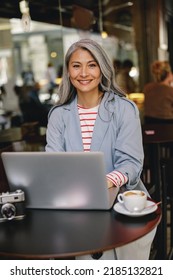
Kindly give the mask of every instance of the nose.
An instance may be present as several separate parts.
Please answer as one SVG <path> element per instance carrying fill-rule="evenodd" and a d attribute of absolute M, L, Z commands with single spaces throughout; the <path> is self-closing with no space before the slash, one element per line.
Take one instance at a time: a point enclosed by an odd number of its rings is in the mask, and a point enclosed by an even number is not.
<path fill-rule="evenodd" d="M 83 77 L 87 76 L 88 73 L 87 68 L 86 66 L 82 66 L 81 69 L 80 75 Z"/>

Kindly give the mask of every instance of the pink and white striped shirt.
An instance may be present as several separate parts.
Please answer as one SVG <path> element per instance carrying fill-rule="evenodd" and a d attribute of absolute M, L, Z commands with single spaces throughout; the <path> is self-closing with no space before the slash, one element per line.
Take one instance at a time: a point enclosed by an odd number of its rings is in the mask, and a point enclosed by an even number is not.
<path fill-rule="evenodd" d="M 85 108 L 79 105 L 78 106 L 78 111 L 80 120 L 80 124 L 81 128 L 82 138 L 84 150 L 84 152 L 89 152 L 90 150 L 92 137 L 94 128 L 95 122 L 98 112 L 99 105 L 95 107 L 91 108 Z M 127 180 L 127 176 L 116 170 L 115 170 L 110 173 L 106 175 L 107 177 L 115 186 L 120 187 L 126 183 L 128 179 Z"/>

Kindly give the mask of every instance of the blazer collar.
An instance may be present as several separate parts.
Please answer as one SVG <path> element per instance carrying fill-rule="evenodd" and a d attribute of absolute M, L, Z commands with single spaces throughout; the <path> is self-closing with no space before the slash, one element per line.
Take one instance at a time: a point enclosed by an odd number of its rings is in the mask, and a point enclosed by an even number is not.
<path fill-rule="evenodd" d="M 64 114 L 63 116 L 66 128 L 66 131 L 69 143 L 70 143 L 71 149 L 73 151 L 83 151 L 82 135 L 81 134 L 80 121 L 78 113 L 77 102 L 77 97 L 69 104 L 64 106 Z"/>
<path fill-rule="evenodd" d="M 111 101 L 115 100 L 114 99 L 114 95 L 106 93 L 104 95 L 101 103 L 99 109 L 95 124 L 91 145 L 91 150 L 96 151 L 102 150 L 101 149 L 102 143 L 104 139 L 110 125 L 114 112 L 114 107 Z"/>

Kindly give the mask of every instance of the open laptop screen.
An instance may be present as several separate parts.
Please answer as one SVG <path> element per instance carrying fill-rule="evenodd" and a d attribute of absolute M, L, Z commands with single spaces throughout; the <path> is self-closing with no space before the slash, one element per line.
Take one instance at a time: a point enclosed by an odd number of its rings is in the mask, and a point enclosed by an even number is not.
<path fill-rule="evenodd" d="M 111 208 L 116 197 L 118 190 L 117 188 L 111 188 L 111 195 L 107 187 L 104 160 L 104 155 L 100 152 L 55 152 L 51 153 L 41 152 L 6 152 L 2 154 L 2 158 L 7 177 L 9 183 L 10 191 L 14 191 L 17 189 L 21 189 L 25 192 L 26 200 L 26 206 L 30 208 L 57 209 L 98 209 L 105 210 Z"/>

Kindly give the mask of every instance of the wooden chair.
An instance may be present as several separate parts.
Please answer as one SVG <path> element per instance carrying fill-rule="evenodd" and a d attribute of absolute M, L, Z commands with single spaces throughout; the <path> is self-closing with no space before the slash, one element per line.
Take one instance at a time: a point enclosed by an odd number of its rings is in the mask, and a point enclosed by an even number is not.
<path fill-rule="evenodd" d="M 153 200 L 157 201 L 162 200 L 162 218 L 161 222 L 158 227 L 157 232 L 155 239 L 153 243 L 154 259 L 173 259 L 173 165 L 172 148 L 173 144 L 171 143 L 168 145 L 161 145 L 160 150 L 160 156 L 161 158 L 158 164 L 160 167 L 161 172 L 160 175 L 160 182 L 161 188 L 159 189 L 156 183 L 153 179 L 153 172 L 152 165 L 153 163 L 150 157 L 150 151 L 149 147 L 144 149 L 145 153 L 145 157 L 144 166 L 141 178 Z"/>
<path fill-rule="evenodd" d="M 150 195 L 153 200 L 157 200 L 156 191 L 156 184 L 152 175 L 152 162 L 150 157 L 151 151 L 150 152 L 151 148 L 149 145 L 144 145 L 144 156 L 145 154 L 144 161 L 143 169 L 142 171 L 141 178 Z"/>
<path fill-rule="evenodd" d="M 38 122 L 28 122 L 30 123 L 25 123 L 21 126 L 22 134 L 22 139 L 25 141 L 26 145 L 26 150 L 31 151 L 40 151 L 44 150 L 44 148 L 46 144 L 46 134 L 41 135 L 40 133 L 40 129 L 39 124 Z"/>
<path fill-rule="evenodd" d="M 162 191 L 161 195 L 162 203 L 162 220 L 160 225 L 161 229 L 161 238 L 160 242 L 162 242 L 163 254 L 164 258 L 167 259 L 173 259 L 173 158 L 168 158 L 166 159 L 161 159 L 161 181 Z"/>
<path fill-rule="evenodd" d="M 173 259 L 173 158 L 160 158 L 161 178 L 160 177 L 161 185 L 161 192 L 160 199 L 162 202 L 161 206 L 162 210 L 162 218 L 157 230 L 157 232 L 153 244 L 151 255 L 151 259 L 157 259 L 162 260 Z M 150 174 L 148 170 L 147 166 L 145 166 L 142 178 L 146 179 L 145 185 L 148 186 L 149 193 L 150 193 L 152 198 L 155 199 L 157 191 L 158 191 L 157 185 L 153 185 L 149 174 L 149 185 L 146 184 L 148 176 L 144 173 Z M 153 191 L 151 194 L 151 186 L 153 186 Z"/>
<path fill-rule="evenodd" d="M 149 144 L 145 144 L 147 145 L 144 145 L 144 156 L 145 154 L 143 170 L 141 176 L 141 178 L 145 185 L 148 191 L 152 198 L 153 199 L 157 201 L 161 200 L 161 194 L 158 190 L 157 183 L 155 180 L 155 170 L 153 167 L 156 163 L 156 159 L 151 156 L 152 154 L 152 150 L 153 146 Z M 169 159 L 173 157 L 173 143 L 161 143 L 159 147 L 159 158 L 161 159 L 165 159 L 165 160 Z M 158 165 L 158 168 L 162 168 L 161 167 L 158 161 L 157 167 Z M 161 178 L 158 179 L 161 180 Z"/>

